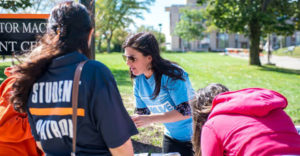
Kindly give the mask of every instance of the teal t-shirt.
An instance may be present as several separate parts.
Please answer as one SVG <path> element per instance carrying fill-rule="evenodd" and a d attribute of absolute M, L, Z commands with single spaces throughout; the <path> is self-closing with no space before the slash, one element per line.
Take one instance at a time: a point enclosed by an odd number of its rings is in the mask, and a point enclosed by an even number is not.
<path fill-rule="evenodd" d="M 147 108 L 154 114 L 158 114 L 167 112 L 175 110 L 176 106 L 184 102 L 191 100 L 194 96 L 194 91 L 191 85 L 190 81 L 186 72 L 185 71 L 183 77 L 186 81 L 180 80 L 174 80 L 166 75 L 162 75 L 161 83 L 161 87 L 159 95 L 154 99 L 152 99 L 152 95 L 154 91 L 155 87 L 155 83 L 154 74 L 148 79 L 146 78 L 144 74 L 140 75 L 135 78 L 134 85 L 134 93 L 136 101 L 136 108 Z M 178 140 L 183 141 L 190 141 L 192 134 L 192 118 L 188 119 L 169 123 L 164 123 L 165 127 L 165 135 Z"/>

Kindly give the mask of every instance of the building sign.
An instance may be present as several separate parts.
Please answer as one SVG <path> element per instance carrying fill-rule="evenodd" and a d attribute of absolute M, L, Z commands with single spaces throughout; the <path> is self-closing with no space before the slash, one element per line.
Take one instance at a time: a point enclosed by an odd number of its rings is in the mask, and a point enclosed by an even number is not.
<path fill-rule="evenodd" d="M 32 46 L 36 44 L 36 40 L 38 36 L 42 36 L 46 31 L 46 27 L 47 21 L 49 14 L 0 14 L 0 55 L 5 55 L 20 54 L 25 53 L 31 50 Z"/>

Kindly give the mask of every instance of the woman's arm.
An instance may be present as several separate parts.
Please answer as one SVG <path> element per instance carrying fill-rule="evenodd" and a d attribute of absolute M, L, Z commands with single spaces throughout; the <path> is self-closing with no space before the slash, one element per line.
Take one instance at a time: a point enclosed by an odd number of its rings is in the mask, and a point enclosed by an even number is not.
<path fill-rule="evenodd" d="M 142 115 L 132 116 L 132 119 L 137 127 L 144 127 L 152 123 L 163 123 L 174 122 L 187 119 L 191 117 L 189 116 L 185 116 L 180 113 L 176 110 L 171 110 L 173 111 L 162 113 L 164 114 L 158 114 L 146 115 Z"/>
<path fill-rule="evenodd" d="M 132 156 L 134 155 L 132 143 L 130 137 L 124 144 L 118 147 L 114 148 L 109 148 L 110 151 L 113 156 Z"/>

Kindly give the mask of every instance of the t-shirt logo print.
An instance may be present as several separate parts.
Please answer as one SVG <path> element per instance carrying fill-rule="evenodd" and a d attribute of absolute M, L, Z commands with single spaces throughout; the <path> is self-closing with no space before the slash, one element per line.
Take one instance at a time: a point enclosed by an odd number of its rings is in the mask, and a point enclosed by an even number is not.
<path fill-rule="evenodd" d="M 148 106 L 149 110 L 153 113 L 161 113 L 168 112 L 174 110 L 174 105 L 173 107 L 169 101 L 167 101 L 163 103 L 158 105 L 153 105 L 149 106 L 151 105 Z"/>
<path fill-rule="evenodd" d="M 70 102 L 71 98 L 71 94 L 73 81 L 71 80 L 64 80 L 64 81 L 44 82 L 34 83 L 33 87 L 32 101 L 32 103 L 43 103 L 45 100 L 45 103 L 49 103 L 66 102 Z"/>
<path fill-rule="evenodd" d="M 52 139 L 53 137 L 58 138 L 62 138 L 62 136 L 68 136 L 71 138 L 73 138 L 73 134 L 72 127 L 73 127 L 72 120 L 70 119 L 62 119 L 58 121 L 52 120 L 45 120 L 39 119 L 36 125 L 37 134 L 41 136 L 39 137 L 43 140 Z"/>
<path fill-rule="evenodd" d="M 72 106 L 68 107 L 47 107 L 31 108 L 29 109 L 32 115 L 43 116 L 54 115 L 58 116 L 62 116 L 60 120 L 39 119 L 36 124 L 36 129 L 37 133 L 42 140 L 46 140 L 54 138 L 62 138 L 63 136 L 67 136 L 73 139 L 73 134 L 72 127 L 73 129 L 72 119 L 69 118 L 72 114 Z M 32 104 L 36 104 L 40 106 L 44 103 L 46 104 L 69 103 L 71 103 L 71 99 L 72 89 L 73 80 L 59 80 L 61 81 L 43 82 L 38 82 L 33 85 L 31 100 Z M 78 116 L 84 116 L 84 108 L 78 108 Z"/>

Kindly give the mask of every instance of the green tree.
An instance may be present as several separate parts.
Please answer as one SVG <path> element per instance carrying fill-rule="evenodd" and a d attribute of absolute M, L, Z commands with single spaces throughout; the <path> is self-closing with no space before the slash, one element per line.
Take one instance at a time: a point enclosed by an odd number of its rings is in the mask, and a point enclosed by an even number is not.
<path fill-rule="evenodd" d="M 158 41 L 160 45 L 161 47 L 164 42 L 165 44 L 166 39 L 165 34 L 161 32 L 160 31 L 155 29 L 153 26 L 149 26 L 141 25 L 142 26 L 138 27 L 136 31 L 137 33 L 142 32 L 149 32 L 153 34 L 156 38 Z"/>
<path fill-rule="evenodd" d="M 129 34 L 129 32 L 124 29 L 117 29 L 114 34 L 116 34 L 112 37 L 112 41 L 111 41 L 113 45 L 114 49 L 113 47 L 113 51 L 120 52 L 121 52 L 122 48 L 122 45 L 123 43 L 126 39 Z"/>
<path fill-rule="evenodd" d="M 205 21 L 202 10 L 194 9 L 188 7 L 180 10 L 181 15 L 180 20 L 176 25 L 174 33 L 181 38 L 187 41 L 200 40 L 202 37 L 203 39 L 205 28 Z"/>
<path fill-rule="evenodd" d="M 296 29 L 299 30 L 300 30 L 300 0 L 298 0 L 296 6 L 294 7 L 296 7 L 295 11 L 296 13 L 294 19 L 293 17 L 295 24 L 296 22 Z"/>
<path fill-rule="evenodd" d="M 13 11 L 14 12 L 15 12 L 20 8 L 24 9 L 31 6 L 32 4 L 30 0 L 17 0 L 19 1 L 13 0 L 0 0 L 0 7 L 4 8 L 5 9 L 9 9 Z"/>
<path fill-rule="evenodd" d="M 260 37 L 265 34 L 272 32 L 276 33 L 280 33 L 291 34 L 295 29 L 295 22 L 300 19 L 295 18 L 297 11 L 297 5 L 299 5 L 299 0 L 196 0 L 200 4 L 208 4 L 206 9 L 208 17 L 208 24 L 217 26 L 221 30 L 248 35 L 250 39 L 250 55 L 249 61 L 250 65 L 261 65 L 259 57 L 259 49 Z"/>
<path fill-rule="evenodd" d="M 107 44 L 107 51 L 110 52 L 111 50 L 110 46 L 111 44 L 111 40 L 113 36 L 116 29 L 121 28 L 125 28 L 132 23 L 134 23 L 133 17 L 140 18 L 142 18 L 142 11 L 148 11 L 148 6 L 154 2 L 154 0 L 97 0 L 95 5 L 96 9 L 96 31 L 98 31 L 100 35 L 98 36 L 104 36 L 104 40 L 106 40 Z"/>
<path fill-rule="evenodd" d="M 62 1 L 60 0 L 46 0 L 48 1 L 42 0 L 33 0 L 27 1 L 30 3 L 28 3 L 23 0 L 24 2 L 21 7 L 18 7 L 18 5 L 14 6 L 6 7 L 2 7 L 2 9 L 0 11 L 2 13 L 13 13 L 11 12 L 18 13 L 50 13 L 51 9 L 58 3 Z M 8 3 L 12 5 L 15 3 L 19 3 L 19 6 L 21 5 L 20 1 L 8 1 L 11 3 Z M 0 0 L 0 4 L 5 2 L 1 2 L 4 0 Z"/>

